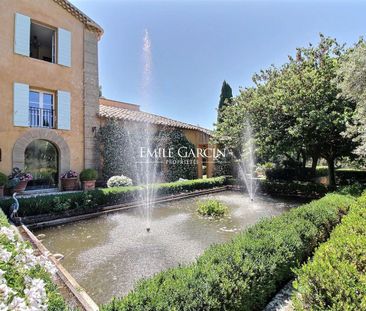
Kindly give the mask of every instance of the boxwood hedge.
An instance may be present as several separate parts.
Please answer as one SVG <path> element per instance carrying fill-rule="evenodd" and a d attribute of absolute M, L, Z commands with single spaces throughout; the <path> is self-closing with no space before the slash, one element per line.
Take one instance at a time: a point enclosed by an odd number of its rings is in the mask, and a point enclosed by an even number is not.
<path fill-rule="evenodd" d="M 113 205 L 126 203 L 138 199 L 142 193 L 144 187 L 138 186 L 129 186 L 127 187 L 121 187 L 98 189 L 86 192 L 62 193 L 55 195 L 37 196 L 19 199 L 20 207 L 18 214 L 21 217 L 28 216 L 32 216 L 51 213 L 55 214 L 78 209 L 86 211 L 96 209 L 97 207 Z M 176 194 L 183 192 L 205 189 L 222 186 L 226 184 L 226 177 L 217 177 L 215 178 L 200 179 L 158 184 L 154 186 L 158 196 Z M 9 214 L 9 209 L 13 201 L 12 199 L 0 200 L 0 206 L 5 213 Z"/>
<path fill-rule="evenodd" d="M 346 310 L 366 310 L 366 193 L 352 206 L 348 215 L 344 217 L 341 224 L 333 231 L 329 240 L 318 248 L 312 260 L 296 271 L 297 279 L 294 283 L 295 290 L 293 299 L 296 310 L 337 310 L 341 311 Z"/>
<path fill-rule="evenodd" d="M 170 269 L 157 274 L 152 278 L 140 281 L 132 292 L 123 298 L 117 298 L 100 309 L 105 311 L 128 310 L 158 310 L 246 310 L 250 311 L 261 310 L 281 287 L 293 277 L 292 269 L 299 266 L 313 251 L 317 245 L 327 239 L 332 229 L 346 212 L 354 201 L 352 197 L 335 194 L 329 194 L 323 198 L 300 207 L 275 218 L 263 220 L 247 230 L 239 234 L 228 243 L 212 246 L 192 264 Z"/>
<path fill-rule="evenodd" d="M 299 196 L 305 197 L 316 198 L 324 196 L 330 189 L 324 185 L 311 182 L 297 182 L 299 181 L 288 182 L 272 181 L 262 180 L 260 184 L 260 188 L 263 192 L 274 195 Z"/>

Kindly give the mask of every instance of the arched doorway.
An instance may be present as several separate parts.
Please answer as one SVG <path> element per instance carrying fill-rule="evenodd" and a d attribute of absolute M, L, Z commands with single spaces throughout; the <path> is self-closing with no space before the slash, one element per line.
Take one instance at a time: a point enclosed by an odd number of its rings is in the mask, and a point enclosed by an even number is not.
<path fill-rule="evenodd" d="M 31 173 L 33 176 L 33 180 L 28 183 L 27 190 L 38 189 L 52 188 L 57 187 L 58 183 L 59 157 L 59 153 L 57 147 L 52 143 L 46 140 L 41 139 L 37 139 L 32 141 L 26 148 L 24 154 L 24 165 L 25 171 Z"/>

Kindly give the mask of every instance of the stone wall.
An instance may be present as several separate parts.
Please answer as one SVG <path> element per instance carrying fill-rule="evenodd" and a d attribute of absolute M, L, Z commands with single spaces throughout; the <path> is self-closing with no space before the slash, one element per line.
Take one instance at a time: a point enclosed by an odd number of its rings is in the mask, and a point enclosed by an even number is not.
<path fill-rule="evenodd" d="M 98 68 L 98 39 L 95 33 L 85 29 L 84 32 L 84 136 L 84 162 L 85 168 L 98 168 L 99 158 L 99 153 L 97 147 L 97 142 L 96 135 L 100 126 L 100 122 L 98 117 L 99 107 L 99 91 Z"/>

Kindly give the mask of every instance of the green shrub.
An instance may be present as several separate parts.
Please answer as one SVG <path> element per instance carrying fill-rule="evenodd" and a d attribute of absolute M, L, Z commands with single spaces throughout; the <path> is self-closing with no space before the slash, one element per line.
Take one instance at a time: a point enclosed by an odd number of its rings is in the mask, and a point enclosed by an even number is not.
<path fill-rule="evenodd" d="M 208 199 L 206 200 L 197 202 L 198 207 L 197 210 L 198 213 L 203 216 L 216 217 L 221 217 L 228 213 L 228 207 L 224 205 L 224 204 L 217 200 L 212 199 Z"/>
<path fill-rule="evenodd" d="M 350 169 L 339 169 L 337 170 L 336 171 L 336 176 L 339 184 L 344 185 L 348 185 L 357 182 L 362 183 L 366 183 L 366 170 Z"/>
<path fill-rule="evenodd" d="M 317 167 L 315 174 L 311 168 L 304 168 L 300 167 L 298 168 L 273 168 L 265 170 L 266 177 L 268 181 L 310 181 L 315 177 L 321 177 L 328 176 L 328 167 Z M 357 182 L 362 183 L 366 183 L 366 170 L 352 169 L 337 169 L 335 172 L 337 184 L 344 185 L 348 185 Z"/>
<path fill-rule="evenodd" d="M 348 194 L 354 196 L 360 196 L 365 188 L 365 185 L 361 184 L 356 182 L 357 183 L 353 183 L 353 184 L 341 187 L 338 191 L 341 194 Z"/>
<path fill-rule="evenodd" d="M 62 193 L 55 195 L 39 196 L 19 199 L 20 207 L 18 214 L 21 217 L 53 213 L 57 214 L 66 211 L 70 211 L 79 209 L 88 210 L 94 209 L 99 206 L 107 206 L 126 203 L 139 199 L 143 190 L 143 186 L 128 186 L 126 187 L 118 187 L 92 190 L 87 192 L 66 193 Z M 203 189 L 209 189 L 215 187 L 226 185 L 226 177 L 217 177 L 215 178 L 201 179 L 178 182 L 158 184 L 154 185 L 156 192 L 158 196 L 182 193 L 182 192 Z M 9 209 L 14 200 L 11 199 L 0 201 L 0 206 L 6 214 L 9 214 Z"/>
<path fill-rule="evenodd" d="M 124 298 L 116 299 L 100 309 L 105 311 L 128 310 L 154 311 L 177 310 L 237 310 L 250 311 L 261 310 L 279 289 L 293 277 L 292 269 L 299 266 L 313 251 L 316 246 L 327 238 L 331 230 L 340 220 L 342 215 L 347 212 L 349 207 L 354 201 L 353 197 L 331 194 L 319 200 L 312 202 L 275 218 L 263 220 L 247 230 L 234 237 L 232 241 L 224 244 L 212 246 L 203 253 L 195 263 L 170 269 L 157 274 L 153 277 L 139 282 L 135 289 Z"/>
<path fill-rule="evenodd" d="M 132 186 L 133 184 L 132 179 L 129 178 L 129 177 L 122 175 L 118 176 L 113 176 L 108 179 L 107 184 L 108 188 L 117 187 Z"/>
<path fill-rule="evenodd" d="M 8 178 L 6 175 L 0 172 L 0 186 L 5 186 L 7 184 Z"/>
<path fill-rule="evenodd" d="M 280 182 L 264 180 L 260 182 L 260 189 L 264 192 L 269 194 L 278 195 L 302 196 L 309 197 L 320 197 L 325 195 L 329 190 L 327 186 L 320 184 L 309 182 Z"/>
<path fill-rule="evenodd" d="M 294 283 L 295 291 L 293 295 L 293 299 L 296 310 L 337 310 L 341 311 L 346 310 L 366 310 L 366 193 L 351 207 L 349 214 L 342 219 L 342 223 L 333 231 L 329 240 L 318 248 L 312 260 L 300 268 L 296 270 L 297 279 Z"/>
<path fill-rule="evenodd" d="M 276 168 L 266 169 L 265 173 L 266 177 L 269 181 L 295 181 L 293 180 L 300 181 L 309 181 L 315 177 L 314 171 L 310 168 L 296 167 L 298 168 Z"/>
<path fill-rule="evenodd" d="M 80 174 L 80 180 L 83 181 L 89 181 L 96 180 L 98 176 L 98 174 L 96 170 L 92 169 L 84 169 Z"/>

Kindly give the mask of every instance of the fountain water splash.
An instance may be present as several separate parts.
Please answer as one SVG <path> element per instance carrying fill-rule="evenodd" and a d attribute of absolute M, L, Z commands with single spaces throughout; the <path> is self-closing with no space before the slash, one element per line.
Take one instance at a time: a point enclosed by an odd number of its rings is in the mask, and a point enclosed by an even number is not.
<path fill-rule="evenodd" d="M 142 95 L 145 101 L 147 96 L 149 94 L 151 82 L 152 72 L 152 61 L 151 42 L 148 31 L 149 30 L 145 29 L 143 41 L 143 67 L 142 88 Z"/>
<path fill-rule="evenodd" d="M 142 197 L 140 199 L 144 202 L 143 207 L 143 211 L 146 222 L 146 231 L 150 233 L 152 212 L 155 195 L 155 189 L 154 184 L 158 183 L 158 176 L 157 172 L 159 163 L 156 163 L 157 159 L 151 158 L 140 158 L 140 162 L 136 163 L 135 178 L 138 184 L 143 186 L 144 190 L 141 194 Z M 145 29 L 143 41 L 143 46 L 142 50 L 143 54 L 143 65 L 142 88 L 142 98 L 146 105 L 150 100 L 148 99 L 151 85 L 152 67 L 152 61 L 151 42 L 148 30 Z M 135 139 L 139 140 L 139 147 L 145 147 L 149 150 L 153 149 L 154 143 L 156 143 L 156 130 L 149 122 L 142 125 L 140 124 L 135 128 L 135 132 L 139 133 L 139 137 L 135 137 Z"/>
<path fill-rule="evenodd" d="M 240 179 L 244 182 L 251 201 L 253 201 L 256 193 L 258 182 L 257 184 L 258 178 L 256 178 L 255 170 L 256 166 L 255 149 L 254 141 L 252 133 L 252 129 L 249 120 L 246 120 L 245 122 L 243 134 L 242 139 L 242 151 L 238 162 L 239 174 Z"/>

